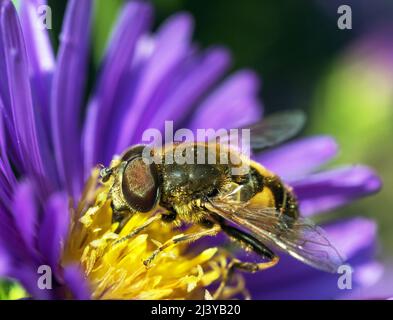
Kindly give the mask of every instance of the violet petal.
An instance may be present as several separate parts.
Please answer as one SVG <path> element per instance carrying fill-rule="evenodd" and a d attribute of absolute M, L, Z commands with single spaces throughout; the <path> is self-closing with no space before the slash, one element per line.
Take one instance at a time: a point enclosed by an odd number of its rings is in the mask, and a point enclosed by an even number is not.
<path fill-rule="evenodd" d="M 196 110 L 190 123 L 187 127 L 194 131 L 200 128 L 209 128 L 216 129 L 224 128 L 228 129 L 237 128 L 255 122 L 262 117 L 262 107 L 259 101 L 258 94 L 260 85 L 258 77 L 254 72 L 247 70 L 242 70 L 232 75 L 227 79 L 215 90 L 206 98 Z"/>
<path fill-rule="evenodd" d="M 43 27 L 41 20 L 39 9 L 46 5 L 46 0 L 25 0 L 21 2 L 20 13 L 19 15 L 26 45 L 27 53 L 29 59 L 30 75 L 34 98 L 37 107 L 35 112 L 39 112 L 44 126 L 46 130 L 46 133 L 49 137 L 50 123 L 50 90 L 52 77 L 55 65 L 55 59 L 49 36 L 47 29 Z"/>
<path fill-rule="evenodd" d="M 275 267 L 258 274 L 248 276 L 248 287 L 253 294 L 254 299 L 330 299 L 334 297 L 342 297 L 347 294 L 346 290 L 339 290 L 337 283 L 339 274 L 331 274 L 314 269 L 286 255 L 280 254 L 281 258 L 279 264 Z M 362 218 L 355 218 L 324 226 L 330 240 L 342 254 L 349 259 L 345 262 L 353 268 L 355 276 L 357 270 L 373 261 L 376 249 L 375 243 L 376 239 L 376 225 L 373 221 Z M 353 281 L 353 288 L 358 287 L 363 284 L 354 276 Z"/>
<path fill-rule="evenodd" d="M 0 245 L 4 251 L 8 252 L 10 258 L 18 260 L 27 263 L 31 260 L 32 256 L 31 247 L 27 247 L 18 227 L 15 224 L 15 220 L 4 207 L 0 206 Z"/>
<path fill-rule="evenodd" d="M 81 167 L 82 159 L 80 140 L 80 133 L 79 122 L 84 93 L 85 77 L 87 65 L 88 47 L 89 40 L 92 10 L 92 4 L 91 0 L 79 1 L 71 0 L 68 5 L 62 31 L 60 38 L 61 42 L 58 55 L 58 61 L 55 72 L 53 81 L 52 102 L 52 129 L 54 146 L 57 165 L 62 182 L 66 185 L 68 192 L 77 199 L 82 187 L 83 179 Z"/>
<path fill-rule="evenodd" d="M 105 148 L 111 148 L 107 145 L 105 137 L 111 134 L 110 130 L 119 130 L 112 120 L 113 115 L 116 111 L 118 103 L 117 97 L 125 91 L 129 91 L 131 88 L 122 88 L 124 78 L 131 68 L 131 62 L 135 54 L 135 48 L 139 39 L 147 30 L 150 24 L 152 12 L 151 8 L 148 4 L 141 2 L 127 2 L 121 11 L 121 15 L 119 19 L 106 53 L 100 78 L 96 89 L 89 106 L 84 131 L 85 167 L 85 173 L 90 174 L 91 167 L 103 161 Z"/>
<path fill-rule="evenodd" d="M 6 0 L 1 2 L 1 13 L 0 36 L 2 40 L 6 65 L 9 88 L 9 101 L 12 108 L 12 118 L 14 122 L 16 139 L 19 153 L 25 172 L 36 177 L 39 182 L 40 190 L 44 191 L 47 186 L 45 179 L 45 171 L 40 146 L 38 140 L 31 94 L 30 83 L 28 77 L 28 61 L 23 36 L 15 8 L 10 1 Z"/>
<path fill-rule="evenodd" d="M 14 165 L 17 170 L 23 171 L 23 167 L 19 152 L 19 146 L 15 138 L 16 137 L 16 133 L 11 113 L 12 113 L 10 106 L 7 107 L 5 106 L 0 91 L 0 111 L 1 131 L 0 135 L 2 152 L 3 157 L 6 157 L 12 161 Z M 0 61 L 1 59 L 2 48 L 1 43 L 1 38 L 0 40 Z M 0 79 L 8 78 L 5 74 L 3 78 L 1 75 Z M 0 73 L 2 72 L 0 68 Z"/>
<path fill-rule="evenodd" d="M 162 130 L 164 127 L 164 121 L 173 121 L 175 128 L 180 127 L 190 114 L 191 110 L 223 75 L 229 67 L 230 63 L 230 54 L 225 48 L 215 47 L 207 50 L 201 55 L 187 73 L 176 86 L 171 89 L 171 93 L 164 102 L 157 110 L 147 126 L 147 128 L 156 128 Z M 142 131 L 140 137 L 137 136 L 133 142 L 139 142 L 142 135 Z"/>
<path fill-rule="evenodd" d="M 54 271 L 58 271 L 58 266 L 64 244 L 68 233 L 68 229 L 70 222 L 68 203 L 67 195 L 61 194 L 54 194 L 47 201 L 45 208 L 43 220 L 39 232 L 38 245 L 43 258 L 47 261 Z"/>
<path fill-rule="evenodd" d="M 357 165 L 359 166 L 349 166 L 336 169 L 311 175 L 301 180 L 291 183 L 291 185 L 300 202 L 300 210 L 303 215 L 308 216 L 320 212 L 328 211 L 351 202 L 354 200 L 376 192 L 381 188 L 381 180 L 371 169 L 365 166 Z"/>
<path fill-rule="evenodd" d="M 35 251 L 35 242 L 37 230 L 37 222 L 38 218 L 37 207 L 37 202 L 35 198 L 35 194 L 32 185 L 28 182 L 23 182 L 18 185 L 15 191 L 13 200 L 12 213 L 13 213 L 15 222 L 19 230 L 19 232 L 24 240 L 27 247 L 33 252 Z"/>
<path fill-rule="evenodd" d="M 29 265 L 25 264 L 14 268 L 10 274 L 10 277 L 18 280 L 25 290 L 36 300 L 49 300 L 54 298 L 54 290 L 42 289 L 38 288 L 37 282 L 41 274 L 38 273 L 38 265 Z"/>
<path fill-rule="evenodd" d="M 7 153 L 8 147 L 7 140 L 5 136 L 4 120 L 0 116 L 0 151 L 1 155 L 0 162 L 0 178 L 1 192 L 8 193 L 9 197 L 12 193 L 17 183 L 17 180 L 13 169 L 12 169 L 10 160 Z M 7 207 L 7 202 L 10 203 L 10 201 L 4 201 L 3 204 Z M 0 103 L 1 105 L 1 100 Z"/>
<path fill-rule="evenodd" d="M 384 261 L 382 266 L 377 262 L 373 262 L 366 266 L 360 270 L 360 276 L 367 279 L 372 278 L 372 280 L 379 280 L 371 286 L 361 287 L 355 290 L 349 294 L 348 299 L 386 299 L 391 296 L 393 296 L 393 265 L 392 261 Z M 378 279 L 375 278 L 375 267 L 374 265 L 379 266 L 379 272 L 380 274 L 383 267 L 383 275 Z"/>
<path fill-rule="evenodd" d="M 332 138 L 328 136 L 315 136 L 313 137 L 305 138 L 292 142 L 288 143 L 276 148 L 255 156 L 256 161 L 260 163 L 268 169 L 277 174 L 285 180 L 290 181 L 301 177 L 314 171 L 330 160 L 337 154 L 338 148 L 336 141 Z"/>
<path fill-rule="evenodd" d="M 90 297 L 90 292 L 87 281 L 83 275 L 83 271 L 81 271 L 77 265 L 71 265 L 64 268 L 64 280 L 66 285 L 70 290 L 72 294 L 74 299 L 81 300 L 88 300 Z"/>
<path fill-rule="evenodd" d="M 4 249 L 0 246 L 0 277 L 3 277 L 7 275 L 10 269 L 10 260 L 9 256 Z"/>
<path fill-rule="evenodd" d="M 123 151 L 132 142 L 134 137 L 139 137 L 141 131 L 146 128 L 147 122 L 143 119 L 148 119 L 156 115 L 158 105 L 156 101 L 161 101 L 155 95 L 165 92 L 165 90 L 159 89 L 167 84 L 176 72 L 179 65 L 189 53 L 192 30 L 192 18 L 186 14 L 177 14 L 166 21 L 160 28 L 155 36 L 153 52 L 141 71 L 140 81 L 137 84 L 136 94 L 124 117 L 124 120 L 119 132 L 119 137 L 116 149 Z M 164 109 L 164 106 L 160 106 L 160 110 Z"/>

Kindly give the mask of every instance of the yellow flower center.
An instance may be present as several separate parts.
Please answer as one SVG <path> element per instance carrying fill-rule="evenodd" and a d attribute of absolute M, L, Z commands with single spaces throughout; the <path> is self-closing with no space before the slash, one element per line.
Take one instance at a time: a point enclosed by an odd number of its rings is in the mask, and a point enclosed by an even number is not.
<path fill-rule="evenodd" d="M 95 169 L 77 209 L 73 213 L 73 219 L 69 236 L 63 255 L 62 264 L 65 265 L 78 263 L 83 271 L 91 290 L 91 298 L 96 299 L 194 299 L 229 298 L 242 293 L 246 294 L 243 279 L 237 274 L 234 279 L 228 279 L 229 254 L 223 250 L 213 247 L 197 252 L 188 244 L 173 244 L 158 254 L 150 265 L 146 266 L 143 262 L 151 256 L 158 246 L 173 237 L 181 234 L 195 231 L 198 226 L 193 226 L 180 230 L 172 225 L 158 220 L 154 222 L 142 231 L 128 238 L 123 238 L 146 222 L 154 213 L 146 214 L 138 213 L 133 215 L 119 232 L 119 223 L 112 221 L 112 211 L 108 194 L 110 184 L 97 185 L 99 171 Z"/>

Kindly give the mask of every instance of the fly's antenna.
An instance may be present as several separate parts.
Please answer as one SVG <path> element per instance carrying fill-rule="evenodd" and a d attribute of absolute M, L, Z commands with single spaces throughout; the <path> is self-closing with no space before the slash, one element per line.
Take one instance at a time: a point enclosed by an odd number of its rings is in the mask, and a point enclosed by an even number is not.
<path fill-rule="evenodd" d="M 99 175 L 100 175 L 102 182 L 104 182 L 104 183 L 108 181 L 113 172 L 113 169 L 109 167 L 105 167 L 104 165 L 99 165 L 100 169 Z"/>

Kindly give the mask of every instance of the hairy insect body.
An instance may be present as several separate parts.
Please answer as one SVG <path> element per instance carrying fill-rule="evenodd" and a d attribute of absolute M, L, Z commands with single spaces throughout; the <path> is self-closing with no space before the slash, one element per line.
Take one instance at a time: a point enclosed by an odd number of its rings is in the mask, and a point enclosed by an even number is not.
<path fill-rule="evenodd" d="M 194 241 L 199 238 L 214 235 L 221 230 L 247 248 L 257 253 L 269 262 L 252 264 L 244 262 L 236 262 L 237 267 L 252 272 L 270 267 L 277 263 L 278 258 L 268 246 L 273 246 L 285 251 L 297 259 L 314 267 L 334 273 L 343 260 L 324 234 L 323 230 L 299 215 L 298 203 L 292 190 L 275 174 L 237 151 L 219 143 L 190 143 L 184 142 L 149 150 L 150 160 L 146 156 L 146 146 L 135 146 L 126 151 L 120 158 L 112 162 L 110 167 L 102 169 L 101 175 L 103 183 L 111 183 L 109 194 L 113 211 L 113 220 L 119 222 L 120 229 L 132 215 L 138 213 L 161 212 L 149 219 L 149 223 L 159 218 L 177 225 L 184 223 L 198 224 L 206 229 L 195 233 L 172 239 L 158 248 L 144 264 L 149 265 L 156 255 L 170 245 L 182 241 Z M 269 147 L 296 133 L 302 123 L 302 118 L 289 114 L 271 117 L 261 124 L 252 127 L 256 134 L 252 144 L 257 148 Z M 147 223 L 131 233 L 128 238 L 147 227 Z M 240 168 L 248 170 L 234 170 Z"/>

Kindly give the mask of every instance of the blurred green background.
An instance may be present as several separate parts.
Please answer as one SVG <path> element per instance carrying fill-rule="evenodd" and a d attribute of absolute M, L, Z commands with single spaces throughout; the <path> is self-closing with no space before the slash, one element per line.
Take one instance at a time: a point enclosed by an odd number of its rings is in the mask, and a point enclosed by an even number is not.
<path fill-rule="evenodd" d="M 254 68 L 262 78 L 261 98 L 268 113 L 281 109 L 298 108 L 305 110 L 310 117 L 304 134 L 328 134 L 334 136 L 339 143 L 341 151 L 333 164 L 364 163 L 374 168 L 384 180 L 383 190 L 378 194 L 341 209 L 334 213 L 339 216 L 364 215 L 377 220 L 379 224 L 381 243 L 380 258 L 393 258 L 393 193 L 393 164 L 393 0 L 296 0 L 154 0 L 156 11 L 155 27 L 176 11 L 185 10 L 191 12 L 196 21 L 195 40 L 203 47 L 213 44 L 225 44 L 233 53 L 234 68 Z M 90 83 L 93 83 L 104 48 L 113 23 L 124 0 L 97 0 L 92 46 L 90 73 Z M 56 47 L 67 0 L 49 0 L 53 15 L 52 39 Z M 337 27 L 338 7 L 343 4 L 351 5 L 352 11 L 352 30 L 341 30 Z M 22 293 L 8 284 L 1 287 L 0 296 L 8 292 L 17 297 Z"/>
<path fill-rule="evenodd" d="M 152 0 L 155 7 L 155 27 L 176 11 L 188 11 L 194 16 L 196 24 L 194 36 L 196 42 L 203 47 L 215 44 L 226 45 L 233 53 L 233 69 L 244 68 L 254 68 L 262 78 L 261 98 L 268 113 L 281 109 L 298 108 L 305 110 L 310 117 L 304 135 L 327 134 L 334 136 L 339 143 L 341 151 L 333 164 L 362 163 L 372 166 L 383 177 L 384 187 L 380 193 L 339 210 L 335 213 L 340 216 L 366 215 L 378 221 L 382 243 L 381 256 L 393 256 L 393 196 L 389 193 L 393 188 L 393 3 L 389 0 L 350 0 L 345 2 L 338 0 L 242 0 Z M 112 25 L 124 0 L 97 0 L 91 55 L 90 78 L 93 83 Z M 56 45 L 67 0 L 48 0 L 53 12 L 52 42 Z M 340 30 L 337 25 L 338 16 L 337 9 L 342 3 L 352 7 L 352 30 Z"/>

